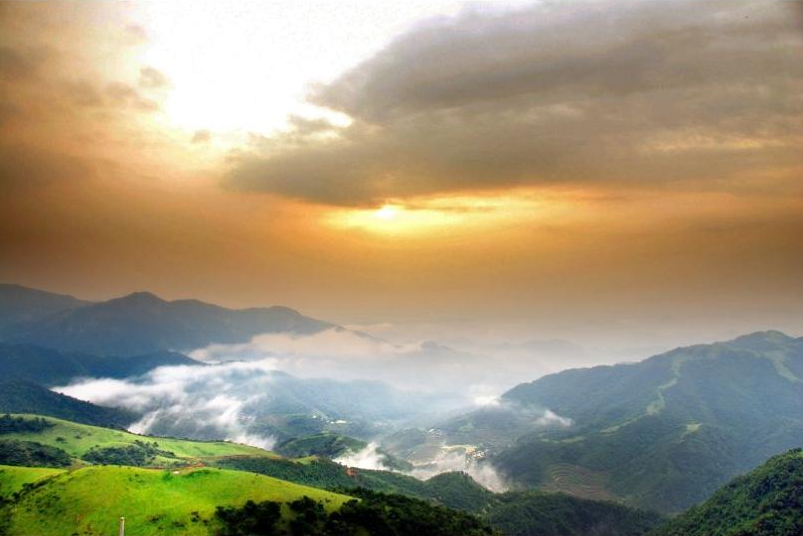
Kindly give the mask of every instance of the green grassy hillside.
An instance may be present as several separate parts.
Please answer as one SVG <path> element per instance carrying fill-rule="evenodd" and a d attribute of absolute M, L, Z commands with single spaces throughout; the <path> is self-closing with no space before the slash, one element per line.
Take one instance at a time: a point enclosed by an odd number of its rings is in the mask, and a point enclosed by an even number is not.
<path fill-rule="evenodd" d="M 758 468 L 744 476 L 738 477 L 722 488 L 704 503 L 691 509 L 653 532 L 654 536 L 792 536 L 803 534 L 803 451 L 799 448 L 774 457 Z"/>
<path fill-rule="evenodd" d="M 337 509 L 351 497 L 254 474 L 216 469 L 185 469 L 177 471 L 111 466 L 93 466 L 59 474 L 22 493 L 19 501 L 4 508 L 7 535 L 61 536 L 65 534 L 100 535 L 115 534 L 119 516 L 126 516 L 126 534 L 131 536 L 159 534 L 166 535 L 207 535 L 217 506 L 243 505 L 247 500 L 289 502 L 306 496 L 323 503 L 330 512 Z"/>
<path fill-rule="evenodd" d="M 62 469 L 35 467 L 24 467 L 0 465 L 0 500 L 9 498 L 14 493 L 21 491 L 25 484 L 32 484 L 48 477 L 63 473 L 66 470 Z"/>
<path fill-rule="evenodd" d="M 2 434 L 1 439 L 15 439 L 43 444 L 59 448 L 76 458 L 83 458 L 94 449 L 131 446 L 144 442 L 149 444 L 158 443 L 158 450 L 171 453 L 171 455 L 160 455 L 156 461 L 164 464 L 177 463 L 185 464 L 222 456 L 249 456 L 262 457 L 275 455 L 259 448 L 222 441 L 206 442 L 167 438 L 142 436 L 119 430 L 80 424 L 53 418 L 46 417 L 45 421 L 54 425 L 37 432 L 21 432 Z M 26 414 L 26 418 L 34 419 L 36 416 Z"/>

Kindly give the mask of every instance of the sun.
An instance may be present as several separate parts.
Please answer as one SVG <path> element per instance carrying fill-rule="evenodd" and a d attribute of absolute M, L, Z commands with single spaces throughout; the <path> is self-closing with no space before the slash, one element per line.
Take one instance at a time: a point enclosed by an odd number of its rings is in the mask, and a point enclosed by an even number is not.
<path fill-rule="evenodd" d="M 375 217 L 384 220 L 391 220 L 395 218 L 398 213 L 398 207 L 391 205 L 385 205 L 378 209 L 375 213 Z"/>

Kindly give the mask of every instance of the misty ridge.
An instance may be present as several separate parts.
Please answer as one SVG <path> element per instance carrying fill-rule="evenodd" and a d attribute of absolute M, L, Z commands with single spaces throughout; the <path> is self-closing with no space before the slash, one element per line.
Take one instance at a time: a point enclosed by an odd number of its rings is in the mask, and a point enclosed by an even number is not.
<path fill-rule="evenodd" d="M 19 287 L 7 286 L 3 290 L 19 303 L 36 303 L 22 322 L 18 316 L 4 318 L 0 328 L 9 333 L 6 366 L 20 376 L 23 363 L 35 363 L 26 379 L 49 382 L 54 392 L 106 407 L 123 408 L 141 416 L 126 427 L 136 433 L 210 440 L 223 439 L 269 449 L 284 441 L 308 433 L 326 432 L 351 436 L 368 442 L 363 449 L 335 459 L 363 469 L 395 469 L 377 449 L 377 440 L 397 431 L 422 426 L 430 427 L 478 407 L 537 428 L 568 426 L 572 422 L 544 408 L 525 408 L 500 401 L 497 396 L 524 377 L 530 378 L 539 361 L 587 359 L 582 347 L 563 341 L 532 341 L 519 345 L 484 346 L 482 353 L 454 349 L 431 340 L 395 344 L 373 335 L 305 317 L 288 308 L 231 310 L 192 300 L 168 302 L 145 291 L 99 303 L 43 295 Z M 506 490 L 507 484 L 492 466 L 460 449 L 446 448 L 446 437 L 432 440 L 430 452 L 412 457 L 416 464 L 405 471 L 423 480 L 446 471 L 463 470 L 491 489 Z M 111 353 L 116 357 L 102 359 L 86 352 Z M 44 346 L 65 348 L 50 355 Z M 39 369 L 50 368 L 49 377 Z M 19 306 L 8 309 L 18 315 Z M 464 349 L 468 341 L 458 341 Z"/>
<path fill-rule="evenodd" d="M 53 386 L 54 391 L 103 406 L 125 408 L 144 415 L 128 427 L 132 432 L 157 436 L 164 435 L 210 440 L 223 439 L 269 449 L 303 430 L 333 432 L 371 441 L 364 449 L 334 459 L 341 464 L 368 469 L 389 470 L 375 440 L 400 429 L 423 425 L 431 426 L 476 406 L 538 428 L 570 425 L 572 420 L 563 418 L 546 409 L 523 408 L 497 399 L 504 387 L 515 385 L 517 374 L 522 375 L 532 360 L 531 356 L 514 366 L 502 367 L 503 359 L 463 352 L 429 341 L 417 344 L 399 345 L 341 328 L 329 328 L 311 335 L 272 333 L 254 336 L 247 344 L 214 344 L 186 353 L 198 364 L 158 367 L 136 378 L 80 378 L 66 385 Z M 479 463 L 460 450 L 445 449 L 417 460 L 409 474 L 424 479 L 449 471 L 466 471 L 477 481 L 495 491 L 507 489 L 504 479 L 489 464 Z M 287 414 L 295 415 L 293 422 L 288 422 Z"/>

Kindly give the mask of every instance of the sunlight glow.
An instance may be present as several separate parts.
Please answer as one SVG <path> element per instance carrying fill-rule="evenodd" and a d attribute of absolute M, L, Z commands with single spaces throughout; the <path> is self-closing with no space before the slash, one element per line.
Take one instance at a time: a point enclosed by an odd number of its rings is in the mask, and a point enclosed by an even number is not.
<path fill-rule="evenodd" d="M 202 2 L 193 3 L 192 10 L 180 2 L 155 2 L 134 5 L 148 38 L 139 60 L 164 72 L 171 82 L 164 109 L 172 127 L 192 130 L 205 129 L 216 134 L 238 132 L 245 134 L 251 132 L 267 135 L 286 129 L 288 115 L 298 115 L 309 118 L 325 118 L 336 124 L 344 123 L 343 115 L 312 105 L 305 99 L 310 84 L 329 82 L 356 64 L 368 58 L 415 21 L 429 17 L 455 14 L 463 8 L 463 2 L 402 2 L 386 4 L 352 6 L 333 3 L 254 2 Z"/>
<path fill-rule="evenodd" d="M 384 205 L 383 207 L 376 211 L 375 216 L 378 218 L 385 220 L 389 220 L 393 219 L 396 215 L 398 211 L 398 207 L 391 205 Z"/>
<path fill-rule="evenodd" d="M 355 230 L 384 235 L 414 235 L 436 230 L 460 232 L 480 227 L 490 229 L 536 221 L 553 222 L 570 217 L 577 212 L 578 200 L 571 197 L 525 191 L 493 194 L 486 192 L 481 195 L 468 195 L 416 198 L 384 204 L 377 208 L 336 209 L 325 213 L 323 223 L 331 227 L 348 230 Z"/>

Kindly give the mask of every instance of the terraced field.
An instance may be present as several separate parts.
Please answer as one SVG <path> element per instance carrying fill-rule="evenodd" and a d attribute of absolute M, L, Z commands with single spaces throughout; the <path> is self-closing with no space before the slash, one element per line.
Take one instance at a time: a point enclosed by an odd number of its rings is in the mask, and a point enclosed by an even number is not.
<path fill-rule="evenodd" d="M 607 476 L 603 473 L 590 470 L 579 466 L 568 464 L 554 464 L 547 468 L 548 479 L 538 487 L 544 491 L 561 492 L 587 499 L 614 501 L 618 499 L 606 489 Z"/>

